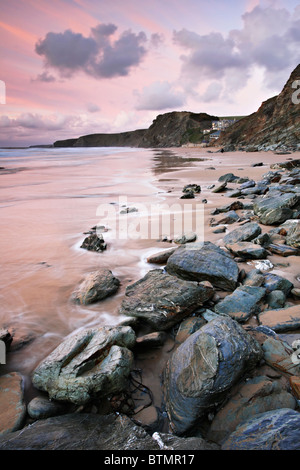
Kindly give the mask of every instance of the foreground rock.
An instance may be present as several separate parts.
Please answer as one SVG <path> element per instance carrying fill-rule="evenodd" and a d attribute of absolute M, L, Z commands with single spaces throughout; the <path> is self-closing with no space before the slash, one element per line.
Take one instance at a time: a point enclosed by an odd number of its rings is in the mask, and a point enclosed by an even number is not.
<path fill-rule="evenodd" d="M 222 446 L 222 450 L 300 450 L 300 413 L 294 410 L 284 408 L 279 410 L 274 410 L 263 413 L 256 416 L 242 424 L 232 433 Z"/>
<path fill-rule="evenodd" d="M 293 219 L 293 212 L 292 208 L 296 206 L 300 201 L 300 195 L 292 192 L 288 193 L 283 193 L 279 191 L 275 192 L 272 191 L 269 196 L 262 197 L 257 199 L 254 203 L 254 210 L 255 214 L 259 217 L 259 221 L 265 225 L 273 225 L 280 224 L 284 222 L 289 219 Z"/>
<path fill-rule="evenodd" d="M 127 287 L 124 299 L 119 310 L 120 314 L 138 318 L 144 322 L 151 325 L 154 330 L 166 330 L 187 316 L 212 297 L 214 293 L 212 285 L 208 282 L 199 283 L 183 280 L 163 272 L 163 270 L 157 269 L 148 272 L 142 279 Z"/>
<path fill-rule="evenodd" d="M 227 291 L 234 290 L 237 284 L 239 272 L 238 266 L 231 256 L 223 250 L 210 242 L 198 243 L 185 245 L 177 249 L 175 253 L 169 257 L 166 267 L 167 272 L 180 278 L 195 281 L 209 281 L 213 286 Z"/>
<path fill-rule="evenodd" d="M 272 329 L 276 332 L 282 332 L 294 330 L 300 328 L 300 309 L 298 305 L 297 305 L 282 309 L 271 310 L 267 310 L 259 314 L 259 321 L 260 325 L 267 326 Z"/>
<path fill-rule="evenodd" d="M 120 285 L 120 281 L 114 276 L 110 270 L 105 269 L 101 269 L 91 273 L 87 275 L 84 281 L 82 282 L 77 291 L 72 294 L 72 300 L 78 303 L 85 305 L 93 303 L 103 299 L 114 294 L 118 289 Z"/>
<path fill-rule="evenodd" d="M 241 286 L 236 289 L 233 293 L 227 296 L 222 300 L 215 306 L 215 312 L 229 315 L 236 320 L 240 322 L 244 322 L 249 319 L 251 315 L 260 312 L 259 304 L 260 300 L 265 296 L 266 289 L 262 287 L 246 286 Z"/>
<path fill-rule="evenodd" d="M 166 407 L 173 433 L 180 435 L 193 427 L 197 421 L 223 400 L 226 392 L 248 370 L 254 367 L 263 355 L 258 342 L 254 339 L 234 320 L 228 317 L 222 317 L 211 321 L 197 331 L 179 346 L 168 362 L 165 371 L 164 392 Z"/>
<path fill-rule="evenodd" d="M 0 425 L 0 436 L 20 429 L 23 426 L 26 414 L 26 407 L 23 392 L 23 379 L 21 375 L 15 371 L 11 373 L 7 374 L 0 377 L 0 414 L 1 418 Z"/>
<path fill-rule="evenodd" d="M 265 249 L 263 247 L 253 243 L 249 242 L 236 242 L 238 243 L 228 244 L 227 243 L 226 247 L 230 252 L 236 256 L 240 257 L 244 259 L 264 259 L 267 257 L 267 253 Z"/>
<path fill-rule="evenodd" d="M 70 336 L 53 351 L 33 372 L 32 383 L 37 389 L 48 392 L 50 399 L 66 401 L 77 404 L 85 404 L 93 398 L 98 398 L 119 392 L 126 387 L 128 378 L 133 364 L 133 353 L 128 349 L 133 347 L 136 339 L 135 334 L 131 327 L 101 327 L 103 328 L 86 329 Z"/>
<path fill-rule="evenodd" d="M 224 238 L 224 242 L 225 246 L 234 244 L 238 242 L 246 242 L 250 241 L 255 238 L 261 234 L 261 227 L 255 222 L 250 222 L 243 225 L 241 226 L 228 233 Z"/>
<path fill-rule="evenodd" d="M 242 423 L 256 415 L 265 412 L 282 408 L 286 408 L 295 409 L 297 405 L 296 400 L 279 381 L 273 380 L 266 376 L 258 376 L 248 380 L 226 404 L 216 415 L 209 430 L 208 438 L 216 442 L 221 443 Z"/>

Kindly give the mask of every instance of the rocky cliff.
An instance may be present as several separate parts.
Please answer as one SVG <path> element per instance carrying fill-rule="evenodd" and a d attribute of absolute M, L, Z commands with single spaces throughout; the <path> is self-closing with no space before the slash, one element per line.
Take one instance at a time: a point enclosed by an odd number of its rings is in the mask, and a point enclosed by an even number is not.
<path fill-rule="evenodd" d="M 222 133 L 219 139 L 218 138 L 213 145 L 218 146 L 240 149 L 253 150 L 263 150 L 288 149 L 295 150 L 299 149 L 300 135 L 300 105 L 299 100 L 291 99 L 297 90 L 292 86 L 296 80 L 300 80 L 300 63 L 293 71 L 280 94 L 269 99 L 263 102 L 258 110 L 252 114 L 238 121 Z"/>
<path fill-rule="evenodd" d="M 169 113 L 158 115 L 149 128 L 138 130 L 112 134 L 94 134 L 82 136 L 78 138 L 58 141 L 53 144 L 54 147 L 131 147 L 151 148 L 176 147 L 189 143 L 201 143 L 203 139 L 203 130 L 211 127 L 212 121 L 216 121 L 220 119 L 215 116 L 211 116 L 205 113 L 179 112 L 174 111 Z"/>

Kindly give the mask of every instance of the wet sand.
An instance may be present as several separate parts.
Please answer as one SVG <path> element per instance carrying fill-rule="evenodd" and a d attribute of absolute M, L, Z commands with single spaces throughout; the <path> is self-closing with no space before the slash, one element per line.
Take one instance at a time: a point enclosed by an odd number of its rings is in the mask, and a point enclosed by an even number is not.
<path fill-rule="evenodd" d="M 0 291 L 1 300 L 0 325 L 15 330 L 14 350 L 9 353 L 6 366 L 2 366 L 1 372 L 19 371 L 28 379 L 29 399 L 34 392 L 30 387 L 30 374 L 39 362 L 48 354 L 70 333 L 77 329 L 92 326 L 115 325 L 124 320 L 117 313 L 127 285 L 141 278 L 148 270 L 159 267 L 147 263 L 147 256 L 175 245 L 154 239 L 114 239 L 110 231 L 104 233 L 104 238 L 108 245 L 107 250 L 101 253 L 89 252 L 80 248 L 86 232 L 101 221 L 96 211 L 100 204 L 110 204 L 119 215 L 121 197 L 125 197 L 130 207 L 141 205 L 147 208 L 160 204 L 188 206 L 192 208 L 190 216 L 194 221 L 197 207 L 203 209 L 204 223 L 203 232 L 204 240 L 209 240 L 221 246 L 224 234 L 215 234 L 209 224 L 212 209 L 235 201 L 224 193 L 213 193 L 208 187 L 216 183 L 219 177 L 228 172 L 258 180 L 268 171 L 271 163 L 280 162 L 290 158 L 300 158 L 300 152 L 289 155 L 276 155 L 272 152 L 250 153 L 235 152 L 229 153 L 217 153 L 216 149 L 199 148 L 145 149 L 78 149 L 74 152 L 65 149 L 0 152 L 0 166 L 5 168 L 0 175 L 1 256 Z M 70 297 L 85 275 L 100 267 L 108 267 L 121 282 L 121 286 L 117 294 L 98 303 L 85 307 L 73 304 Z M 143 382 L 153 390 L 155 405 L 161 406 L 160 378 L 165 363 L 173 347 L 173 342 L 170 338 L 161 350 L 154 350 L 138 358 L 135 367 L 143 369 Z M 300 287 L 300 259 L 296 256 L 285 258 L 275 255 L 268 257 L 274 265 L 272 272 L 283 276 L 293 282 L 296 287 Z M 191 182 L 201 185 L 201 193 L 193 200 L 180 199 L 183 187 Z M 253 263 L 241 263 L 239 268 L 248 271 L 254 267 Z M 129 221 L 136 224 L 138 212 L 128 215 Z M 263 161 L 264 166 L 254 167 L 250 165 Z M 17 349 L 18 341 L 28 343 Z M 268 231 L 270 227 L 262 227 L 263 231 Z M 207 204 L 202 204 L 202 199 L 207 199 Z M 235 188 L 235 183 L 227 186 Z"/>

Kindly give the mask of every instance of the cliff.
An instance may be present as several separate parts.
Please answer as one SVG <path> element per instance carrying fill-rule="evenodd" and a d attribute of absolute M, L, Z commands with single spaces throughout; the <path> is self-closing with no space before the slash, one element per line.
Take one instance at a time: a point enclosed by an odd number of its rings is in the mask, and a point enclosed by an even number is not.
<path fill-rule="evenodd" d="M 231 148 L 251 150 L 286 149 L 297 150 L 300 140 L 300 104 L 292 101 L 292 97 L 296 90 L 292 85 L 296 80 L 300 80 L 300 63 L 293 71 L 280 94 L 269 99 L 263 102 L 258 110 L 252 114 L 240 120 L 224 131 L 219 138 L 214 143 L 214 145 L 224 147 L 228 146 Z"/>
<path fill-rule="evenodd" d="M 82 136 L 78 138 L 57 141 L 52 145 L 55 147 L 131 147 L 150 148 L 177 147 L 189 143 L 201 143 L 203 139 L 203 130 L 211 127 L 212 122 L 220 119 L 215 116 L 211 116 L 205 113 L 178 112 L 174 111 L 169 113 L 158 115 L 149 128 L 138 130 L 112 134 L 93 134 Z"/>

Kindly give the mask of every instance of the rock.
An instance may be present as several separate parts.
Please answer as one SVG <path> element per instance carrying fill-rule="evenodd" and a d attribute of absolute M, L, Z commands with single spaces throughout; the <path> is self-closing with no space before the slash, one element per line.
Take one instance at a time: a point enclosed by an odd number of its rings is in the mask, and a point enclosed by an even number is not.
<path fill-rule="evenodd" d="M 84 329 L 78 333 L 70 335 L 48 356 L 41 362 L 33 372 L 32 383 L 37 389 L 47 392 L 51 399 L 79 404 L 86 404 L 93 398 L 107 396 L 120 391 L 127 385 L 127 380 L 133 364 L 133 353 L 127 348 L 132 348 L 136 342 L 135 334 L 131 327 L 101 327 Z"/>
<path fill-rule="evenodd" d="M 186 319 L 181 322 L 175 338 L 176 343 L 182 343 L 192 334 L 204 325 L 207 323 L 204 319 L 205 318 L 194 316 L 196 317 L 190 317 Z"/>
<path fill-rule="evenodd" d="M 287 245 L 289 245 L 295 248 L 300 248 L 300 220 L 297 220 L 297 223 L 289 230 L 287 234 L 286 241 Z"/>
<path fill-rule="evenodd" d="M 136 341 L 135 348 L 141 349 L 154 348 L 161 347 L 164 343 L 166 339 L 166 334 L 163 332 L 153 332 L 136 338 Z"/>
<path fill-rule="evenodd" d="M 267 295 L 266 300 L 268 304 L 268 308 L 271 309 L 279 309 L 284 307 L 286 301 L 286 297 L 283 291 L 279 290 L 275 290 L 273 291 Z"/>
<path fill-rule="evenodd" d="M 159 252 L 149 256 L 147 259 L 148 264 L 149 263 L 156 264 L 165 264 L 170 256 L 174 253 L 177 248 L 178 247 L 175 247 L 173 248 Z"/>
<path fill-rule="evenodd" d="M 81 246 L 81 248 L 86 249 L 90 251 L 102 252 L 103 251 L 107 248 L 107 246 L 103 238 L 102 234 L 93 233 L 89 235 L 89 236 L 85 238 Z"/>
<path fill-rule="evenodd" d="M 207 441 L 200 437 L 179 437 L 172 434 L 160 433 L 156 432 L 151 436 L 159 443 L 160 449 L 167 450 L 210 450 L 212 451 L 219 450 L 219 446 L 217 444 Z"/>
<path fill-rule="evenodd" d="M 241 286 L 236 289 L 232 294 L 228 295 L 215 306 L 215 312 L 229 315 L 233 318 L 239 322 L 244 322 L 249 319 L 251 315 L 261 311 L 258 304 L 264 296 L 266 291 L 264 287 Z"/>
<path fill-rule="evenodd" d="M 257 269 L 252 269 L 252 270 L 248 272 L 243 282 L 244 285 L 247 286 L 255 286 L 259 287 L 262 286 L 265 280 L 265 278 L 261 271 Z"/>
<path fill-rule="evenodd" d="M 177 250 L 174 254 L 170 256 L 167 262 L 166 269 L 168 273 L 179 277 L 179 278 L 196 281 L 209 281 L 213 286 L 227 291 L 234 290 L 237 284 L 239 272 L 237 263 L 232 259 L 230 255 L 220 248 L 210 242 L 198 243 L 197 242 L 189 245 L 184 245 Z"/>
<path fill-rule="evenodd" d="M 180 435 L 191 429 L 197 421 L 223 400 L 226 392 L 246 371 L 254 367 L 263 355 L 258 343 L 235 321 L 228 317 L 222 317 L 209 322 L 193 334 L 177 348 L 166 365 L 163 385 L 166 408 L 173 433 Z"/>
<path fill-rule="evenodd" d="M 11 344 L 13 340 L 13 336 L 12 335 L 8 330 L 9 329 L 4 328 L 0 328 L 0 340 L 4 342 L 5 344 L 6 351 L 8 351 L 10 348 Z"/>
<path fill-rule="evenodd" d="M 261 325 L 267 326 L 272 329 L 276 332 L 282 332 L 294 330 L 300 328 L 300 311 L 299 306 L 295 305 L 284 309 L 268 310 L 260 313 L 258 317 L 260 326 Z"/>
<path fill-rule="evenodd" d="M 224 239 L 224 243 L 225 245 L 240 242 L 250 241 L 260 235 L 261 231 L 261 227 L 255 222 L 251 222 L 237 228 L 225 235 Z"/>
<path fill-rule="evenodd" d="M 73 413 L 37 421 L 31 425 L 23 428 L 22 433 L 18 432 L 12 433 L 7 436 L 0 438 L 0 450 L 72 450 L 76 451 L 81 450 L 123 450 L 127 451 L 132 450 L 160 450 L 157 442 L 141 427 L 136 425 L 125 415 L 104 415 L 81 413 Z"/>
<path fill-rule="evenodd" d="M 135 207 L 127 207 L 123 209 L 120 212 L 120 214 L 127 214 L 131 213 L 138 212 L 138 209 Z"/>
<path fill-rule="evenodd" d="M 31 418 L 37 420 L 59 415 L 65 413 L 68 409 L 66 404 L 49 399 L 45 397 L 35 397 L 28 403 L 27 410 L 28 413 Z"/>
<path fill-rule="evenodd" d="M 218 234 L 218 233 L 222 233 L 226 232 L 226 226 L 219 226 L 217 229 L 213 230 L 213 233 Z"/>
<path fill-rule="evenodd" d="M 292 208 L 298 204 L 300 200 L 300 195 L 293 193 L 280 193 L 278 190 L 277 194 L 273 194 L 269 196 L 259 198 L 255 201 L 254 206 L 254 212 L 259 218 L 260 223 L 267 225 L 273 225 L 280 224 L 284 222 L 289 219 L 293 218 L 293 213 Z"/>
<path fill-rule="evenodd" d="M 11 373 L 0 376 L 0 414 L 1 418 L 0 427 L 0 436 L 16 431 L 22 428 L 26 415 L 26 407 L 24 399 L 24 394 L 23 390 L 24 386 L 24 381 L 22 376 L 17 372 L 11 372 Z"/>
<path fill-rule="evenodd" d="M 255 416 L 242 424 L 232 433 L 222 446 L 222 450 L 300 450 L 300 413 L 294 410 L 284 408 L 266 412 Z"/>
<path fill-rule="evenodd" d="M 177 244 L 183 244 L 192 242 L 196 241 L 197 237 L 197 234 L 192 232 L 191 232 L 184 234 L 180 237 L 177 238 L 173 241 Z"/>
<path fill-rule="evenodd" d="M 240 189 L 243 190 L 249 188 L 255 187 L 256 184 L 254 180 L 249 180 L 245 182 L 240 185 Z"/>
<path fill-rule="evenodd" d="M 219 177 L 218 181 L 221 182 L 234 182 L 239 178 L 232 173 L 228 173 L 226 174 L 225 174 Z"/>
<path fill-rule="evenodd" d="M 226 247 L 231 253 L 242 258 L 247 259 L 263 259 L 266 257 L 267 253 L 265 249 L 261 246 L 250 242 L 238 242 L 231 244 L 227 244 Z"/>
<path fill-rule="evenodd" d="M 233 210 L 231 210 L 225 215 L 224 215 L 216 220 L 214 219 L 213 218 L 210 224 L 212 226 L 214 226 L 222 224 L 232 224 L 240 220 L 240 218 L 238 214 Z"/>
<path fill-rule="evenodd" d="M 220 185 L 219 185 L 212 190 L 213 193 L 217 193 L 222 192 L 226 189 L 227 183 L 226 181 L 224 182 Z"/>
<path fill-rule="evenodd" d="M 267 289 L 267 293 L 271 292 L 275 290 L 282 290 L 287 297 L 290 293 L 293 287 L 293 283 L 286 279 L 281 276 L 271 273 L 265 273 L 264 276 L 264 281 L 263 286 Z"/>
<path fill-rule="evenodd" d="M 182 199 L 190 199 L 195 198 L 195 196 L 194 191 L 187 191 L 179 198 Z"/>
<path fill-rule="evenodd" d="M 289 380 L 290 380 L 290 385 L 293 392 L 297 400 L 300 400 L 300 377 L 298 376 L 291 376 Z"/>
<path fill-rule="evenodd" d="M 86 276 L 84 281 L 82 282 L 77 291 L 72 294 L 72 300 L 83 305 L 87 305 L 101 300 L 105 298 L 114 294 L 118 289 L 120 285 L 120 281 L 114 276 L 110 270 L 106 269 L 102 269 L 91 273 Z"/>
<path fill-rule="evenodd" d="M 200 306 L 213 296 L 214 292 L 212 285 L 208 282 L 204 282 L 200 283 L 183 280 L 164 272 L 159 269 L 155 269 L 148 272 L 143 278 L 126 288 L 125 297 L 119 309 L 119 314 L 136 317 L 150 325 L 155 331 L 167 329 L 179 322 L 185 317 L 191 314 Z"/>
<path fill-rule="evenodd" d="M 235 201 L 233 202 L 225 205 L 221 207 L 216 208 L 215 213 L 215 214 L 220 213 L 221 213 L 243 209 L 244 206 L 242 202 L 240 201 Z"/>
<path fill-rule="evenodd" d="M 274 266 L 273 265 L 270 261 L 266 259 L 267 260 L 263 260 L 254 262 L 256 269 L 260 270 L 261 271 L 268 271 L 272 270 Z"/>
<path fill-rule="evenodd" d="M 269 245 L 268 246 L 268 250 L 275 254 L 285 257 L 290 256 L 295 256 L 300 255 L 300 251 L 296 248 L 282 244 L 271 244 Z"/>
<path fill-rule="evenodd" d="M 199 193 L 201 192 L 201 188 L 200 185 L 196 184 L 189 184 L 185 186 L 184 187 L 182 191 L 185 192 L 191 192 L 191 191 L 195 193 Z"/>
<path fill-rule="evenodd" d="M 207 438 L 220 444 L 241 424 L 256 415 L 265 412 L 282 408 L 286 408 L 295 409 L 297 405 L 295 398 L 287 391 L 279 381 L 273 380 L 265 376 L 259 376 L 248 380 L 239 388 L 237 392 L 217 413 L 213 420 L 207 435 Z"/>

